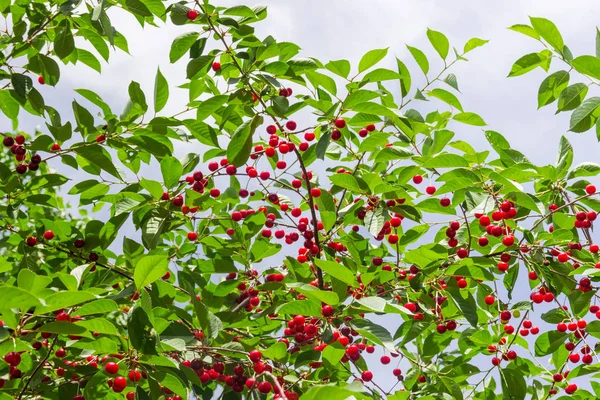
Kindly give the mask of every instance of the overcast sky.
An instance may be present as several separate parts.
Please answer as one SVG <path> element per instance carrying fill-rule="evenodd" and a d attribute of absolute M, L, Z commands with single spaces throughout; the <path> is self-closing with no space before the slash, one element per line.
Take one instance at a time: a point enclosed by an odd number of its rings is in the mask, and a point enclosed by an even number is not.
<path fill-rule="evenodd" d="M 522 55 L 541 50 L 539 42 L 505 28 L 514 24 L 528 22 L 528 16 L 546 17 L 555 22 L 574 55 L 594 54 L 594 41 L 600 6 L 597 0 L 579 0 L 575 2 L 530 0 L 485 2 L 464 0 L 444 1 L 422 0 L 323 0 L 273 0 L 261 2 L 269 7 L 269 18 L 256 26 L 258 38 L 271 35 L 279 41 L 293 41 L 302 47 L 301 57 L 317 57 L 322 62 L 338 59 L 349 59 L 355 67 L 361 56 L 370 49 L 389 47 L 390 53 L 382 65 L 395 69 L 394 54 L 410 66 L 414 84 L 423 86 L 421 73 L 406 49 L 405 44 L 418 47 L 427 53 L 431 62 L 431 74 L 437 74 L 441 67 L 439 59 L 429 44 L 425 34 L 427 27 L 445 33 L 454 47 L 461 49 L 468 38 L 477 37 L 491 40 L 488 44 L 468 54 L 469 62 L 458 63 L 451 71 L 456 74 L 461 92 L 459 98 L 466 110 L 479 113 L 489 125 L 485 128 L 502 132 L 514 147 L 538 164 L 555 163 L 559 135 L 566 134 L 575 149 L 575 162 L 590 161 L 598 162 L 598 143 L 592 130 L 583 134 L 568 133 L 568 114 L 554 115 L 555 104 L 537 111 L 537 89 L 546 75 L 541 69 L 521 77 L 506 79 L 512 64 Z M 132 17 L 117 13 L 112 14 L 113 25 L 128 38 L 131 56 L 119 52 L 113 56 L 109 65 L 104 64 L 102 76 L 82 65 L 65 67 L 58 88 L 42 87 L 48 103 L 68 113 L 74 94 L 71 89 L 84 87 L 96 91 L 119 113 L 128 101 L 127 87 L 131 80 L 137 80 L 151 100 L 156 70 L 159 65 L 171 86 L 171 97 L 163 115 L 173 114 L 181 110 L 187 99 L 187 93 L 174 87 L 185 82 L 185 63 L 183 59 L 174 65 L 168 63 L 168 51 L 174 38 L 191 27 L 176 27 L 167 22 L 167 27 L 142 29 Z M 488 148 L 482 130 L 461 125 L 454 125 L 458 138 L 468 141 L 478 149 Z M 222 1 L 216 4 L 226 6 L 236 4 L 257 5 L 248 1 Z M 22 120 L 24 128 L 30 128 L 40 121 L 28 117 Z M 191 147 L 177 146 L 179 153 L 189 152 Z M 565 68 L 555 59 L 554 70 Z M 413 101 L 413 107 L 429 107 Z M 65 167 L 63 173 L 73 171 Z M 571 83 L 579 81 L 572 77 Z"/>

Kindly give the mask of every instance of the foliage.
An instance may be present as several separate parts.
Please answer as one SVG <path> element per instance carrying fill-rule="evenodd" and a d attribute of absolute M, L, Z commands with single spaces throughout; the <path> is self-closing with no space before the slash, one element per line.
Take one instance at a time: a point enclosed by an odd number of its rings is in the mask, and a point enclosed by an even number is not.
<path fill-rule="evenodd" d="M 0 277 L 0 357 L 0 399 L 182 399 L 195 394 L 198 398 L 363 399 L 545 399 L 561 390 L 577 399 L 600 397 L 600 386 L 593 380 L 578 389 L 579 377 L 599 372 L 593 339 L 600 337 L 600 324 L 585 317 L 597 313 L 598 251 L 591 230 L 598 206 L 597 189 L 586 180 L 600 172 L 598 163 L 573 164 L 573 148 L 563 135 L 556 165 L 535 166 L 497 131 L 483 130 L 491 150 L 477 151 L 453 132 L 465 124 L 485 128 L 486 120 L 460 103 L 457 77 L 448 70 L 488 40 L 472 38 L 458 51 L 440 31 L 425 32 L 444 69 L 432 74 L 428 51 L 407 46 L 420 71 L 412 71 L 398 58 L 395 69 L 381 67 L 389 49 L 370 50 L 356 63 L 299 58 L 299 45 L 255 36 L 254 25 L 267 17 L 266 7 L 217 7 L 205 1 L 168 4 L 159 0 L 75 1 L 0 1 L 8 26 L 2 34 L 0 111 L 12 124 L 12 132 L 3 134 L 6 148 L 0 159 Z M 137 81 L 128 85 L 129 102 L 119 114 L 94 92 L 79 88 L 72 103 L 73 117 L 67 122 L 35 87 L 60 84 L 61 65 L 80 63 L 99 71 L 115 50 L 129 52 L 126 38 L 110 23 L 114 8 L 132 13 L 141 25 L 192 25 L 195 29 L 174 38 L 168 60 L 187 64 L 184 89 L 189 100 L 185 109 L 173 115 L 161 114 L 176 86 L 157 69 L 154 94 L 144 93 Z M 600 97 L 586 97 L 600 79 L 600 54 L 573 57 L 552 21 L 531 17 L 531 24 L 510 27 L 541 42 L 545 48 L 516 60 L 508 76 L 520 76 L 539 67 L 548 72 L 555 57 L 570 67 L 550 74 L 539 87 L 538 106 L 557 104 L 557 112 L 571 112 L 570 132 L 600 131 Z M 24 112 L 46 119 L 44 132 L 26 133 L 17 129 Z M 203 154 L 174 154 L 175 142 L 201 143 Z M 422 116 L 417 103 L 432 100 L 441 108 Z M 370 369 L 377 362 L 393 367 L 386 376 L 374 375 Z M 411 72 L 426 75 L 426 85 L 414 88 Z M 80 198 L 73 208 L 61 197 L 66 193 Z M 77 170 L 80 181 L 52 170 Z M 151 166 L 157 174 L 141 176 L 144 165 Z M 575 71 L 588 83 L 570 83 Z M 300 127 L 294 119 L 311 120 Z"/>

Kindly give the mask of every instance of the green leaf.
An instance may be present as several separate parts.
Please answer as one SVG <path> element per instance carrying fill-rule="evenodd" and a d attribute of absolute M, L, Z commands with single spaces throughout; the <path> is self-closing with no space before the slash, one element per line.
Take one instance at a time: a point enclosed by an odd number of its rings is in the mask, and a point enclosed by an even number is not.
<path fill-rule="evenodd" d="M 486 124 L 484 120 L 477 114 L 472 112 L 462 112 L 464 113 L 454 114 L 453 119 L 459 122 L 464 123 L 469 125 L 480 126 L 485 126 Z"/>
<path fill-rule="evenodd" d="M 106 314 L 114 311 L 118 307 L 115 301 L 110 299 L 101 299 L 90 302 L 84 305 L 73 313 L 73 315 L 78 316 L 82 316 L 98 314 Z"/>
<path fill-rule="evenodd" d="M 239 167 L 245 164 L 249 157 L 252 150 L 253 137 L 256 127 L 262 123 L 262 117 L 258 116 L 254 116 L 252 119 L 244 122 L 239 126 L 233 134 L 227 148 L 227 158 L 229 163 Z"/>
<path fill-rule="evenodd" d="M 75 322 L 74 325 L 82 327 L 92 332 L 98 332 L 103 334 L 112 335 L 118 335 L 118 331 L 113 323 L 104 318 L 92 318 L 94 319 L 89 319 Z"/>
<path fill-rule="evenodd" d="M 570 86 L 569 86 L 561 92 L 558 101 L 558 110 L 557 112 L 573 110 L 581 104 L 585 98 L 589 89 L 588 86 L 582 83 L 576 83 Z"/>
<path fill-rule="evenodd" d="M 379 207 L 374 210 L 369 210 L 366 214 L 364 219 L 364 223 L 369 232 L 374 236 L 378 236 L 381 231 L 383 227 L 384 223 L 383 209 Z"/>
<path fill-rule="evenodd" d="M 570 168 L 572 164 L 573 158 L 573 150 L 571 145 L 568 140 L 565 136 L 561 136 L 559 147 L 559 152 L 556 167 L 558 171 L 561 176 L 565 176 L 567 172 Z"/>
<path fill-rule="evenodd" d="M 535 341 L 535 355 L 539 357 L 548 355 L 554 353 L 565 341 L 569 336 L 568 334 L 562 333 L 554 330 L 542 333 Z"/>
<path fill-rule="evenodd" d="M 427 29 L 427 36 L 430 42 L 436 51 L 441 57 L 441 58 L 445 60 L 448 54 L 449 50 L 449 41 L 447 37 L 443 33 L 429 29 Z"/>
<path fill-rule="evenodd" d="M 596 57 L 600 58 L 600 29 L 597 28 L 595 44 L 596 52 L 595 50 L 596 56 Z"/>
<path fill-rule="evenodd" d="M 427 75 L 427 74 L 429 70 L 429 64 L 428 60 L 426 56 L 422 51 L 415 47 L 409 46 L 407 44 L 407 48 L 425 75 Z"/>
<path fill-rule="evenodd" d="M 462 112 L 463 108 L 460 102 L 457 97 L 453 94 L 445 90 L 440 88 L 436 88 L 427 93 L 429 96 L 437 98 L 443 101 L 453 107 L 456 108 Z"/>
<path fill-rule="evenodd" d="M 460 91 L 458 87 L 457 79 L 455 75 L 453 74 L 448 74 L 444 79 L 443 81 L 453 88 L 458 91 Z"/>
<path fill-rule="evenodd" d="M 35 307 L 41 305 L 40 300 L 39 302 L 38 297 L 27 291 L 16 287 L 8 286 L 0 286 L 0 303 L 3 309 L 9 309 L 16 308 L 25 311 L 30 308 Z"/>
<path fill-rule="evenodd" d="M 135 15 L 142 17 L 150 17 L 153 15 L 152 14 L 148 8 L 144 3 L 139 0 L 126 0 L 125 4 L 126 4 L 128 10 L 132 12 Z"/>
<path fill-rule="evenodd" d="M 360 73 L 368 69 L 376 64 L 384 58 L 387 54 L 388 48 L 383 49 L 375 49 L 368 52 L 361 58 L 358 69 Z"/>
<path fill-rule="evenodd" d="M 600 97 L 593 97 L 586 100 L 578 107 L 574 111 L 571 116 L 569 131 L 580 133 L 589 130 L 600 116 Z"/>
<path fill-rule="evenodd" d="M 531 71 L 538 67 L 540 67 L 546 71 L 549 69 L 550 64 L 552 57 L 552 52 L 548 50 L 544 50 L 539 53 L 531 53 L 524 56 L 517 60 L 513 65 L 509 73 L 508 77 L 519 76 Z"/>
<path fill-rule="evenodd" d="M 571 65 L 579 72 L 582 74 L 592 77 L 596 79 L 600 79 L 600 58 L 595 57 L 590 55 L 584 55 L 576 58 L 571 61 Z"/>
<path fill-rule="evenodd" d="M 158 68 L 155 80 L 154 100 L 155 110 L 156 113 L 163 109 L 167 102 L 169 95 L 169 90 L 167 81 L 160 71 Z"/>
<path fill-rule="evenodd" d="M 216 338 L 221 330 L 223 329 L 223 325 L 222 321 L 206 308 L 206 306 L 201 302 L 194 299 L 194 307 L 200 324 L 206 336 L 210 338 Z"/>
<path fill-rule="evenodd" d="M 142 111 L 145 113 L 148 108 L 145 95 L 140 86 L 139 82 L 132 81 L 128 87 L 128 93 L 130 97 L 131 102 L 140 106 Z"/>
<path fill-rule="evenodd" d="M 186 70 L 186 75 L 187 79 L 193 79 L 204 75 L 207 73 L 210 66 L 214 60 L 214 56 L 200 56 L 191 60 L 188 64 Z"/>
<path fill-rule="evenodd" d="M 335 185 L 351 191 L 355 193 L 362 193 L 363 191 L 355 177 L 351 175 L 343 173 L 341 175 L 340 173 L 329 176 L 330 181 Z"/>
<path fill-rule="evenodd" d="M 339 280 L 351 286 L 356 286 L 356 278 L 354 272 L 349 269 L 344 265 L 337 262 L 319 259 L 315 259 L 314 262 L 316 265 L 318 267 L 326 273 Z"/>
<path fill-rule="evenodd" d="M 146 286 L 163 277 L 168 270 L 169 262 L 167 256 L 159 255 L 148 255 L 142 257 L 135 262 L 134 279 L 137 288 L 141 291 Z"/>
<path fill-rule="evenodd" d="M 136 306 L 128 313 L 127 328 L 131 345 L 137 350 L 144 354 L 150 354 L 157 355 L 156 349 L 157 337 L 149 317 L 145 310 L 141 306 Z"/>
<path fill-rule="evenodd" d="M 536 32 L 536 30 L 531 27 L 527 25 L 520 24 L 516 24 L 508 28 L 509 29 L 526 35 L 538 40 L 540 39 L 540 35 Z"/>
<path fill-rule="evenodd" d="M 449 288 L 448 290 L 452 298 L 456 303 L 463 314 L 465 318 L 473 327 L 477 327 L 478 321 L 477 306 L 473 297 L 470 293 L 464 293 L 456 288 Z M 466 299 L 464 296 L 466 295 Z"/>
<path fill-rule="evenodd" d="M 55 37 L 54 42 L 54 52 L 59 58 L 64 59 L 72 53 L 75 48 L 75 44 L 74 40 L 69 24 L 68 20 L 64 20 L 60 23 L 58 33 Z"/>
<path fill-rule="evenodd" d="M 568 85 L 570 76 L 567 71 L 558 71 L 545 78 L 538 91 L 538 109 L 557 100 L 563 91 Z"/>
<path fill-rule="evenodd" d="M 33 87 L 33 83 L 32 79 L 28 76 L 23 74 L 13 73 L 11 76 L 11 83 L 17 94 L 22 97 L 26 98 Z"/>
<path fill-rule="evenodd" d="M 169 56 L 170 63 L 174 63 L 182 57 L 192 46 L 196 41 L 199 35 L 199 32 L 187 32 L 177 37 L 173 42 L 170 49 Z"/>
<path fill-rule="evenodd" d="M 388 350 L 392 352 L 396 351 L 392 337 L 388 330 L 383 327 L 372 322 L 366 319 L 358 319 L 351 322 L 355 330 L 360 333 L 360 335 L 379 345 L 384 346 Z"/>
<path fill-rule="evenodd" d="M 177 185 L 183 173 L 183 167 L 180 162 L 176 157 L 168 156 L 163 158 L 160 164 L 163 178 L 166 188 L 171 189 Z"/>
<path fill-rule="evenodd" d="M 478 38 L 472 38 L 468 40 L 464 46 L 463 53 L 466 53 L 476 48 L 484 45 L 490 41 Z"/>
<path fill-rule="evenodd" d="M 98 72 L 101 73 L 101 65 L 99 60 L 90 52 L 84 49 L 77 49 L 77 57 L 78 61 L 80 61 L 84 64 Z"/>
<path fill-rule="evenodd" d="M 510 367 L 503 369 L 499 369 L 502 387 L 503 399 L 510 400 L 525 400 L 527 393 L 527 385 L 522 371 Z"/>
<path fill-rule="evenodd" d="M 299 283 L 287 284 L 287 286 L 292 288 L 296 291 L 302 294 L 308 298 L 316 301 L 323 302 L 330 305 L 337 305 L 339 302 L 339 298 L 337 294 L 333 292 L 318 289 L 318 288 L 307 284 Z"/>
<path fill-rule="evenodd" d="M 12 120 L 16 119 L 19 113 L 20 108 L 19 104 L 11 95 L 9 90 L 0 90 L 0 109 L 4 115 L 8 118 Z"/>
<path fill-rule="evenodd" d="M 91 164 L 96 166 L 107 172 L 121 181 L 121 174 L 117 170 L 113 163 L 111 158 L 107 151 L 103 148 L 97 145 L 89 145 L 91 146 L 81 147 L 76 150 L 78 156 L 80 156 L 89 161 Z"/>
<path fill-rule="evenodd" d="M 396 58 L 398 72 L 402 77 L 400 80 L 400 85 L 401 93 L 402 97 L 406 97 L 410 91 L 411 87 L 411 76 L 409 71 L 406 66 L 400 59 Z"/>
<path fill-rule="evenodd" d="M 347 60 L 334 60 L 336 61 L 331 61 L 325 64 L 325 68 L 334 73 L 344 78 L 347 78 L 350 72 L 351 68 L 350 62 Z"/>
<path fill-rule="evenodd" d="M 301 315 L 315 317 L 321 317 L 321 306 L 318 302 L 311 300 L 294 300 L 284 304 L 277 308 L 276 312 L 280 314 L 295 315 Z"/>
<path fill-rule="evenodd" d="M 75 89 L 76 92 L 92 103 L 100 108 L 104 112 L 105 117 L 109 116 L 113 114 L 110 108 L 102 99 L 99 95 L 94 92 L 90 90 L 84 89 Z"/>
<path fill-rule="evenodd" d="M 565 45 L 562 37 L 558 29 L 554 23 L 547 19 L 542 18 L 530 17 L 530 21 L 535 31 L 548 43 L 557 51 L 562 54 Z"/>
<path fill-rule="evenodd" d="M 593 176 L 597 176 L 600 172 L 600 164 L 589 162 L 585 162 L 578 165 L 572 169 L 568 176 L 569 179 L 580 177 Z"/>
<path fill-rule="evenodd" d="M 469 165 L 468 161 L 463 157 L 453 154 L 449 154 L 440 154 L 430 159 L 423 164 L 422 167 L 427 168 L 445 168 L 464 167 L 468 167 Z"/>

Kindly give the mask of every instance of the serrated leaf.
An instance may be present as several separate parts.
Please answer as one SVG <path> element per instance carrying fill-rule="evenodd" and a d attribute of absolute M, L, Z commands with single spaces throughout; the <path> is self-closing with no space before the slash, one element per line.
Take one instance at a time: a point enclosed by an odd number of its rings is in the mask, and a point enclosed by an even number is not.
<path fill-rule="evenodd" d="M 164 157 L 160 164 L 163 178 L 165 186 L 169 189 L 175 187 L 178 183 L 183 173 L 183 167 L 180 162 L 176 157 L 168 156 Z"/>
<path fill-rule="evenodd" d="M 354 272 L 349 269 L 344 265 L 337 262 L 319 259 L 314 259 L 314 263 L 326 273 L 339 280 L 351 286 L 356 286 L 356 278 Z"/>
<path fill-rule="evenodd" d="M 594 97 L 587 99 L 578 107 L 572 112 L 569 131 L 580 133 L 589 130 L 596 122 L 596 121 L 600 116 L 600 97 Z"/>
<path fill-rule="evenodd" d="M 155 112 L 157 113 L 164 108 L 168 100 L 169 92 L 168 83 L 166 79 L 158 68 L 155 79 L 154 100 Z"/>
<path fill-rule="evenodd" d="M 463 53 L 466 53 L 476 48 L 484 45 L 490 41 L 478 38 L 470 38 L 464 46 Z"/>
<path fill-rule="evenodd" d="M 168 266 L 169 262 L 167 256 L 159 255 L 146 255 L 137 260 L 134 267 L 134 280 L 137 288 L 141 291 L 146 286 L 163 277 L 168 270 Z"/>
<path fill-rule="evenodd" d="M 177 37 L 173 42 L 170 49 L 169 56 L 170 63 L 174 63 L 178 60 L 188 52 L 199 36 L 199 32 L 187 32 Z"/>
<path fill-rule="evenodd" d="M 407 44 L 407 48 L 425 75 L 429 72 L 429 64 L 428 60 L 426 56 L 422 51 L 415 47 L 409 46 Z"/>
<path fill-rule="evenodd" d="M 522 75 L 533 70 L 538 67 L 540 67 L 546 71 L 549 69 L 550 64 L 552 57 L 552 53 L 548 50 L 544 50 L 539 53 L 531 53 L 523 56 L 516 61 L 513 65 L 507 77 L 513 77 Z"/>
<path fill-rule="evenodd" d="M 430 42 L 434 48 L 441 58 L 445 60 L 448 54 L 449 50 L 449 41 L 447 37 L 443 33 L 429 29 L 427 29 L 427 36 Z"/>
<path fill-rule="evenodd" d="M 430 97 L 434 97 L 439 99 L 453 107 L 456 108 L 462 112 L 463 108 L 460 102 L 457 97 L 453 94 L 445 90 L 440 88 L 436 88 L 427 93 Z"/>
<path fill-rule="evenodd" d="M 375 49 L 368 52 L 361 58 L 358 69 L 360 73 L 368 69 L 376 64 L 384 58 L 387 54 L 388 48 L 383 49 Z"/>

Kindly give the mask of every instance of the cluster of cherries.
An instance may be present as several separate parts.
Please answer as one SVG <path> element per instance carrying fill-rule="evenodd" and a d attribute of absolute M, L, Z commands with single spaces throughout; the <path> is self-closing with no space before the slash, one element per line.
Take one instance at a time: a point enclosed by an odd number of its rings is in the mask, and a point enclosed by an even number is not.
<path fill-rule="evenodd" d="M 3 140 L 3 146 L 10 148 L 11 153 L 15 155 L 15 159 L 21 163 L 17 165 L 16 170 L 17 174 L 25 174 L 28 170 L 35 171 L 39 169 L 39 166 L 42 160 L 41 156 L 38 154 L 32 154 L 29 163 L 23 162 L 26 160 L 28 152 L 25 145 L 25 137 L 22 135 L 18 135 L 14 137 L 6 135 Z"/>

